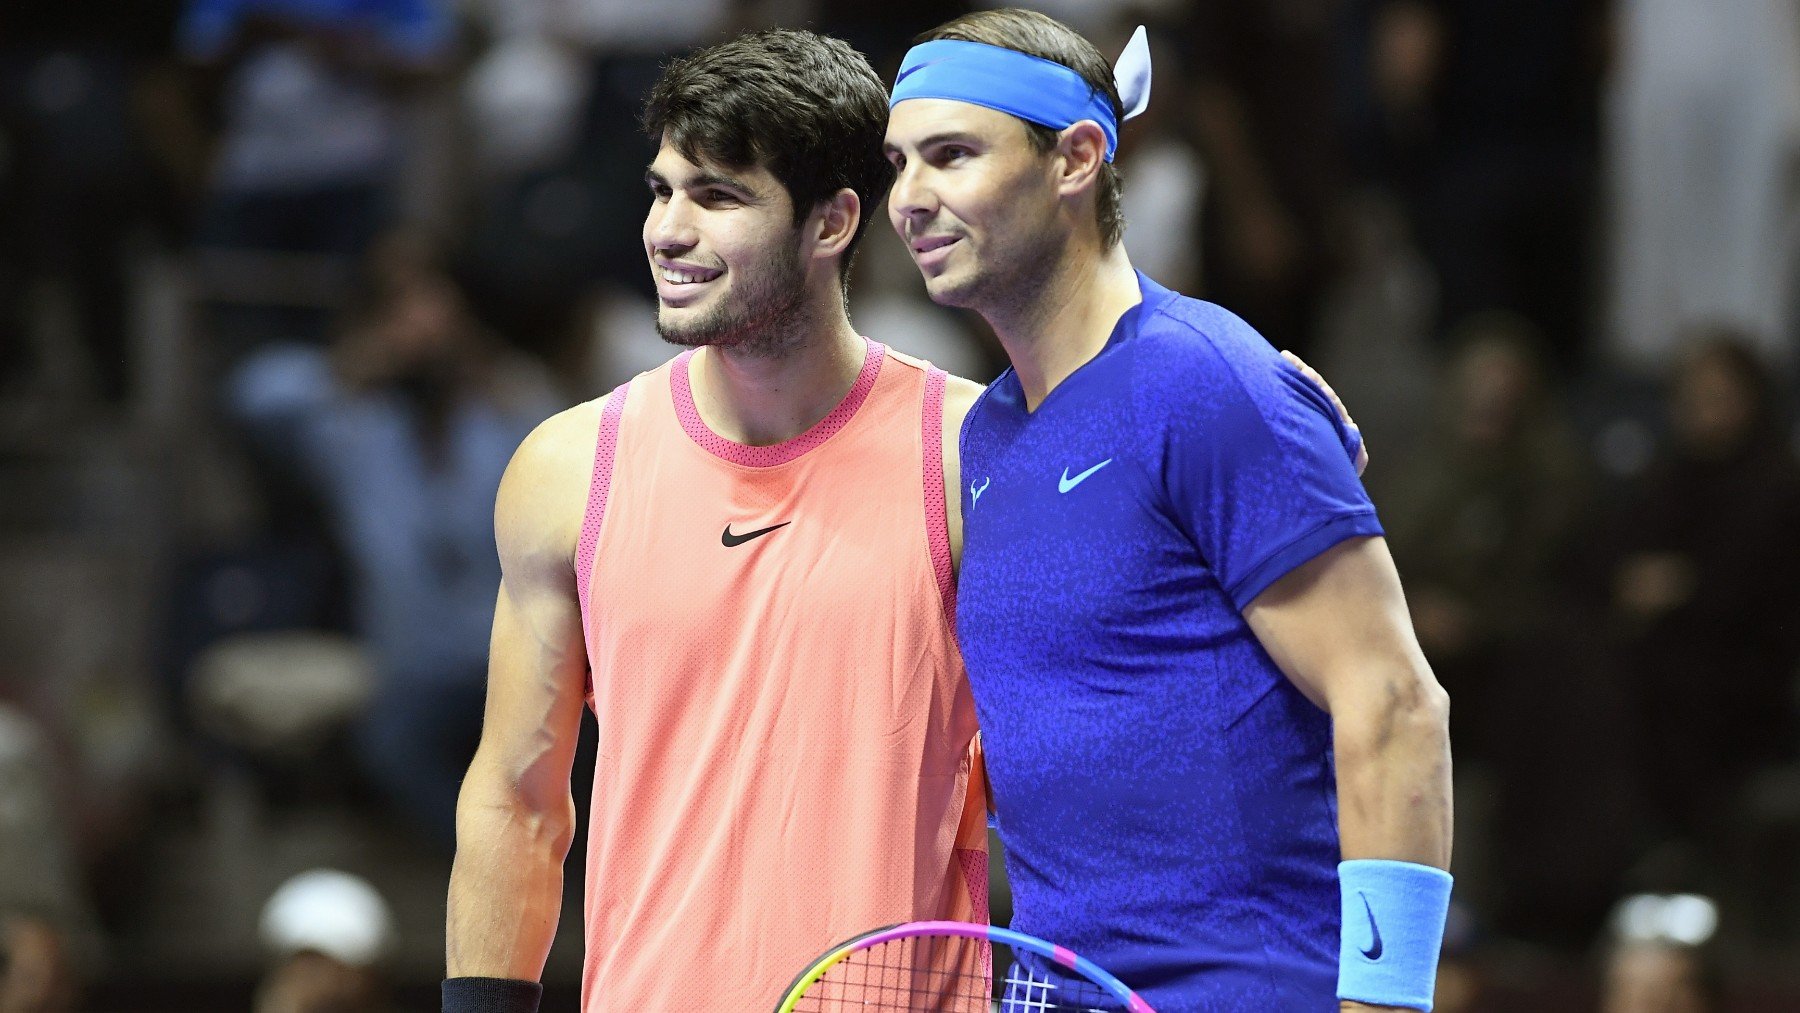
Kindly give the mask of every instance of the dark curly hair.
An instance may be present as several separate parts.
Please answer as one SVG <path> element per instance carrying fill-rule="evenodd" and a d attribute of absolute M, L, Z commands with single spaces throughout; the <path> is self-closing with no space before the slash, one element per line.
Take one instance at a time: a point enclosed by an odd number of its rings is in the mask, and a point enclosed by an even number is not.
<path fill-rule="evenodd" d="M 781 183 L 792 200 L 795 225 L 844 187 L 855 192 L 861 203 L 861 218 L 839 270 L 846 279 L 857 247 L 896 175 L 881 151 L 888 113 L 886 89 L 862 55 L 838 39 L 797 30 L 763 30 L 698 50 L 669 64 L 647 98 L 642 123 L 650 138 L 668 141 L 689 160 L 736 168 L 763 167 Z"/>

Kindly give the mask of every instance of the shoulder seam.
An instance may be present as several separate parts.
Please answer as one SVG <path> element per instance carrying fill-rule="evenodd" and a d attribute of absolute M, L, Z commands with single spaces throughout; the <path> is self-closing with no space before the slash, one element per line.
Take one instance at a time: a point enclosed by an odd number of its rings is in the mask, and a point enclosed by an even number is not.
<path fill-rule="evenodd" d="M 1013 372 L 1012 367 L 1008 366 L 999 376 L 984 386 L 970 407 L 958 429 L 958 455 L 960 459 L 971 428 L 978 413 L 996 386 L 1007 376 Z M 960 489 L 958 495 L 960 503 Z"/>

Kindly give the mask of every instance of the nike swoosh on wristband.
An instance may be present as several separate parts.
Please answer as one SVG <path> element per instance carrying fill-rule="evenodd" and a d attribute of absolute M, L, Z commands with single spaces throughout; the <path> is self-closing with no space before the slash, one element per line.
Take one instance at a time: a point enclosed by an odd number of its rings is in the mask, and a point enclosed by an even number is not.
<path fill-rule="evenodd" d="M 1100 469 L 1111 463 L 1112 458 L 1108 458 L 1071 478 L 1066 466 L 1058 484 L 1059 493 L 1067 493 L 1084 481 Z"/>
<path fill-rule="evenodd" d="M 793 523 L 784 521 L 783 523 L 741 534 L 733 534 L 728 523 L 725 527 L 721 537 L 722 544 L 726 547 L 734 547 Z"/>
<path fill-rule="evenodd" d="M 1362 900 L 1368 916 L 1369 926 L 1373 939 L 1372 946 L 1365 948 L 1361 948 L 1362 955 L 1371 961 L 1379 961 L 1383 953 L 1383 944 L 1380 932 L 1366 894 L 1359 891 L 1358 895 Z"/>

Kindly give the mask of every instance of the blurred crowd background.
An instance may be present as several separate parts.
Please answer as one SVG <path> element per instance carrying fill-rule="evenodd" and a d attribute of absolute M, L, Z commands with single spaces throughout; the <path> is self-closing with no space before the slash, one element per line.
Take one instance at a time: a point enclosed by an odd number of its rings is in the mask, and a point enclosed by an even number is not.
<path fill-rule="evenodd" d="M 541 419 L 663 359 L 639 236 L 652 143 L 636 126 L 638 102 L 668 56 L 750 26 L 806 26 L 848 39 L 889 79 L 912 36 L 968 8 L 965 0 L 6 0 L 0 7 L 0 1011 L 363 1011 L 435 1008 L 455 787 L 475 743 L 495 582 L 491 500 L 512 447 Z M 1064 0 L 1037 3 L 1115 53 L 1133 25 L 1151 25 L 1157 80 L 1149 114 L 1127 126 L 1120 154 L 1133 260 L 1165 284 L 1218 301 L 1324 370 L 1358 418 L 1374 452 L 1369 475 L 1427 654 L 1455 703 L 1458 898 L 1441 981 L 1440 1010 L 1800 1010 L 1800 466 L 1792 389 L 1800 371 L 1800 1 L 1779 0 Z M 1003 363 L 979 321 L 931 306 L 900 244 L 876 227 L 853 280 L 853 319 L 864 333 L 983 381 Z M 578 840 L 562 930 L 547 976 L 551 1008 L 571 1008 L 579 965 Z"/>

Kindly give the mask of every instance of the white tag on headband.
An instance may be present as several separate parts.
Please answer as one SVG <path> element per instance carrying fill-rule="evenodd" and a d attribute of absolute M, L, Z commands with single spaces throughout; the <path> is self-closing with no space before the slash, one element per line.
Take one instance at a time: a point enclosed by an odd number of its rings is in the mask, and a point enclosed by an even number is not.
<path fill-rule="evenodd" d="M 1145 27 L 1140 25 L 1131 37 L 1114 66 L 1114 79 L 1124 111 L 1124 120 L 1130 120 L 1146 110 L 1150 98 L 1152 78 L 1151 56 Z"/>

